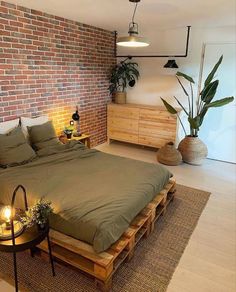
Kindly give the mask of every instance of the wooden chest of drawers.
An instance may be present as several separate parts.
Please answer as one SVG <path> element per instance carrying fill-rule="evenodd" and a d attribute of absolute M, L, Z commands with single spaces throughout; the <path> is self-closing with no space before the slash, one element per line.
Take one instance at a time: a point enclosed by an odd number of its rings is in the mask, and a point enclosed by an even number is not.
<path fill-rule="evenodd" d="M 108 106 L 107 123 L 108 127 L 107 131 L 108 141 L 112 139 L 122 141 L 129 142 L 137 144 L 159 148 L 163 146 L 167 142 L 171 141 L 175 142 L 176 138 L 177 124 L 177 120 L 176 116 L 169 114 L 164 107 L 129 104 L 120 105 L 116 104 L 109 104 Z"/>

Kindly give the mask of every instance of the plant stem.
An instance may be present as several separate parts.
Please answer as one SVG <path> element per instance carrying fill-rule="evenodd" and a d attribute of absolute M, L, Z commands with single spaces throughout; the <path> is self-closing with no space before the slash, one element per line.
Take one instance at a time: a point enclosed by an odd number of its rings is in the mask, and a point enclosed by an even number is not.
<path fill-rule="evenodd" d="M 184 126 L 178 114 L 176 114 L 179 121 L 184 131 L 185 135 L 186 137 L 187 135 L 187 134 Z"/>
<path fill-rule="evenodd" d="M 192 107 L 191 111 L 192 115 L 191 117 L 193 118 L 194 113 L 193 112 L 193 89 L 192 84 L 190 81 L 191 93 L 191 97 Z"/>
<path fill-rule="evenodd" d="M 191 128 L 191 124 L 190 127 L 190 135 L 193 136 L 194 136 L 194 129 Z"/>

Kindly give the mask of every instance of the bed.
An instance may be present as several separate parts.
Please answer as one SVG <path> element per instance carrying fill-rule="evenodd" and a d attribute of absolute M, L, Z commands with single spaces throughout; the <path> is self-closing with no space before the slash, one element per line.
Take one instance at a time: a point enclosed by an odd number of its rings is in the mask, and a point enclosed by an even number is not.
<path fill-rule="evenodd" d="M 53 203 L 54 211 L 55 215 L 52 216 L 50 223 L 52 228 L 63 233 L 91 244 L 96 252 L 102 252 L 111 246 L 122 234 L 128 227 L 133 218 L 153 199 L 156 194 L 160 192 L 167 183 L 171 175 L 167 169 L 157 165 L 129 159 L 108 154 L 95 150 L 91 150 L 80 144 L 75 141 L 71 141 L 73 145 L 68 149 L 49 155 L 44 154 L 43 156 L 30 163 L 20 166 L 8 168 L 0 171 L 0 201 L 4 204 L 9 204 L 12 193 L 15 186 L 22 184 L 27 190 L 29 205 L 34 204 L 37 199 L 43 197 Z"/>
<path fill-rule="evenodd" d="M 70 143 L 42 149 L 37 152 L 37 158 L 26 164 L 0 170 L 0 203 L 9 204 L 13 190 L 20 183 L 26 188 L 29 206 L 42 197 L 52 202 L 55 213 L 50 217 L 50 225 L 52 229 L 52 241 L 61 247 L 66 247 L 72 254 L 63 254 L 66 250 L 57 252 L 61 259 L 80 268 L 93 275 L 102 282 L 104 290 L 106 291 L 114 269 L 113 265 L 116 258 L 124 249 L 129 251 L 126 255 L 131 256 L 135 243 L 136 233 L 142 229 L 148 234 L 156 216 L 156 211 L 146 207 L 150 204 L 156 206 L 160 203 L 165 203 L 167 193 L 174 185 L 169 182 L 172 175 L 166 168 L 156 164 L 152 164 L 108 154 L 92 149 L 87 148 L 76 141 L 70 141 Z M 140 219 L 136 229 L 134 227 L 130 228 L 131 224 L 142 213 L 144 219 Z M 71 258 L 75 259 L 78 254 L 89 261 L 85 263 L 84 259 L 72 262 Z M 113 254 L 106 252 L 110 248 L 118 252 Z M 18 198 L 17 205 L 22 206 L 21 198 Z M 166 193 L 161 196 L 156 196 L 166 189 Z M 124 233 L 129 240 L 124 240 Z M 88 268 L 92 261 L 92 267 Z"/>

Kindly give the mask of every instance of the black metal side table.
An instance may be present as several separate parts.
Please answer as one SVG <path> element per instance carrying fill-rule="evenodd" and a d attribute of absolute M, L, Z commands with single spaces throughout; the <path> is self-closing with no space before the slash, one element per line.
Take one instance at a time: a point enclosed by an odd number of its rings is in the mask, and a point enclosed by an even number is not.
<path fill-rule="evenodd" d="M 11 233 L 11 237 L 9 240 L 1 239 L 0 237 L 0 251 L 13 253 L 14 268 L 15 284 L 15 288 L 16 292 L 18 292 L 17 264 L 16 257 L 16 253 L 24 251 L 30 248 L 31 252 L 31 256 L 33 256 L 33 252 L 36 246 L 42 242 L 43 240 L 47 238 L 48 247 L 50 260 L 52 271 L 53 276 L 55 276 L 54 264 L 53 261 L 50 241 L 49 238 L 49 224 L 46 224 L 44 229 L 39 229 L 37 225 L 35 225 L 29 228 L 25 228 L 21 234 L 15 237 L 14 226 L 14 216 L 11 216 L 10 222 L 11 228 L 10 227 Z M 28 209 L 27 197 L 25 188 L 21 185 L 18 185 L 15 189 L 13 193 L 11 204 L 11 210 L 14 210 L 15 198 L 18 191 L 22 190 L 24 198 L 25 210 L 29 210 Z"/>
<path fill-rule="evenodd" d="M 12 239 L 8 240 L 0 240 L 0 251 L 13 253 L 14 266 L 15 284 L 15 288 L 16 292 L 18 291 L 17 265 L 16 257 L 16 253 L 19 252 L 24 251 L 28 249 L 32 250 L 46 238 L 47 238 L 49 254 L 52 271 L 53 276 L 55 276 L 54 264 L 53 261 L 50 242 L 49 237 L 49 226 L 47 225 L 43 230 L 39 230 L 37 226 L 35 226 L 25 229 L 22 234 L 15 238 L 15 244 L 13 247 Z"/>

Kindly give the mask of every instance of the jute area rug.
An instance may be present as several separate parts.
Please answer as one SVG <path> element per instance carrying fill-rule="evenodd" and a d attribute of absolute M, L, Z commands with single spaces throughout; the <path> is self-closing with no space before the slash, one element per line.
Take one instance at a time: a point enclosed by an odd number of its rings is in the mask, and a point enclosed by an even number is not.
<path fill-rule="evenodd" d="M 154 232 L 146 239 L 141 240 L 139 244 L 136 248 L 135 255 L 131 261 L 123 264 L 116 273 L 113 278 L 113 291 L 118 292 L 159 292 L 166 291 L 167 287 L 184 251 L 201 214 L 209 198 L 210 193 L 200 190 L 178 185 L 176 195 L 174 201 L 169 205 L 166 213 L 156 223 Z M 31 258 L 28 253 L 18 253 L 17 256 L 19 284 L 21 291 L 40 292 L 48 291 L 53 292 L 73 292 L 80 291 L 89 292 L 97 291 L 95 284 L 93 279 L 72 268 L 60 264 L 56 264 L 56 278 L 51 276 L 50 264 L 42 258 L 37 257 Z M 0 253 L 0 277 L 13 284 L 13 271 L 12 254 Z"/>

